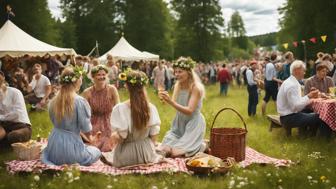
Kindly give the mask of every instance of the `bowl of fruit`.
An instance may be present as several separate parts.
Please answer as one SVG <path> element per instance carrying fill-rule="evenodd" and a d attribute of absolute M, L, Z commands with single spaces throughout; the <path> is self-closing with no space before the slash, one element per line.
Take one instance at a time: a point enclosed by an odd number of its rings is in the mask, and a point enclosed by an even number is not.
<path fill-rule="evenodd" d="M 216 173 L 217 174 L 225 174 L 233 167 L 234 163 L 235 163 L 234 158 L 228 158 L 223 160 L 217 157 L 213 156 L 203 153 L 199 153 L 197 154 L 191 158 L 186 161 L 186 165 L 187 169 L 195 174 L 203 175 Z"/>
<path fill-rule="evenodd" d="M 34 140 L 29 140 L 28 142 L 16 143 L 11 144 L 11 145 L 13 148 L 13 150 L 16 155 L 18 159 L 23 160 L 32 160 L 37 159 L 40 157 L 41 149 L 42 145 L 36 141 Z"/>

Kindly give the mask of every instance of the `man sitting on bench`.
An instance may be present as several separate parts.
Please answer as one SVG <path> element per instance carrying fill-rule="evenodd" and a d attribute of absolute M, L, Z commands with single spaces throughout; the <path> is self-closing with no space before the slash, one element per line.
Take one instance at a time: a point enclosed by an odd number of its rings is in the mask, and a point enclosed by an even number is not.
<path fill-rule="evenodd" d="M 290 68 L 291 76 L 283 82 L 279 90 L 277 101 L 277 110 L 280 115 L 280 120 L 281 124 L 289 128 L 298 127 L 300 134 L 306 134 L 308 129 L 311 136 L 315 135 L 318 128 L 321 130 L 321 134 L 329 138 L 331 133 L 329 127 L 319 118 L 318 114 L 314 113 L 307 113 L 303 112 L 304 108 L 311 103 L 310 99 L 317 98 L 319 92 L 316 88 L 309 92 L 306 96 L 302 96 L 301 86 L 299 83 L 300 80 L 304 79 L 305 71 L 305 64 L 301 61 L 297 60 L 292 63 Z"/>

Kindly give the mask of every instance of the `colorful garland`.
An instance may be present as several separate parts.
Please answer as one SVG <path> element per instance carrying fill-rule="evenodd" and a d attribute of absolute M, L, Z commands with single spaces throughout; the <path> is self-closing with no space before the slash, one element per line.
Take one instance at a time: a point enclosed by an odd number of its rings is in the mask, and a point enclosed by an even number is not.
<path fill-rule="evenodd" d="M 68 75 L 64 75 L 64 76 L 60 78 L 60 83 L 63 84 L 67 84 L 74 83 L 85 73 L 83 69 L 83 68 L 77 66 L 73 67 L 73 69 L 74 72 Z"/>
<path fill-rule="evenodd" d="M 124 71 L 124 72 L 119 74 L 119 80 L 124 81 L 134 86 L 136 85 L 140 85 L 143 86 L 148 84 L 148 80 L 149 81 L 147 76 L 145 75 L 147 74 L 141 74 L 143 75 L 139 77 L 133 76 L 132 77 L 129 73 L 134 70 L 131 69 L 129 68 Z"/>
<path fill-rule="evenodd" d="M 176 67 L 179 68 L 186 70 L 190 70 L 194 68 L 196 64 L 195 60 L 194 62 L 190 57 L 185 58 L 187 57 L 181 57 L 175 61 L 172 65 L 175 69 Z"/>

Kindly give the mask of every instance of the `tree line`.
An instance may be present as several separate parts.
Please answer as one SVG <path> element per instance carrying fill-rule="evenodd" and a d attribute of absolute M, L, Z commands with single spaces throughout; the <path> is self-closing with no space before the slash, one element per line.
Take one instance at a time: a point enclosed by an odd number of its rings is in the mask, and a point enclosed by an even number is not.
<path fill-rule="evenodd" d="M 7 15 L 4 7 L 8 4 L 10 4 L 16 16 L 10 19 L 18 26 L 33 36 L 43 41 L 56 45 L 64 47 L 72 47 L 80 54 L 87 54 L 95 45 L 97 40 L 99 44 L 99 51 L 103 53 L 110 49 L 118 40 L 123 35 L 135 47 L 143 51 L 147 51 L 158 54 L 163 58 L 172 59 L 182 56 L 190 56 L 199 61 L 206 61 L 219 60 L 231 57 L 248 56 L 254 46 L 253 42 L 246 37 L 246 32 L 244 28 L 244 24 L 238 12 L 236 12 L 226 26 L 223 17 L 219 3 L 219 0 L 173 0 L 168 4 L 163 0 L 60 0 L 63 19 L 53 19 L 47 4 L 47 0 L 5 0 L 0 2 L 0 7 L 2 8 L 0 21 L 3 23 L 7 20 Z"/>
<path fill-rule="evenodd" d="M 305 39 L 306 43 L 307 59 L 316 59 L 316 53 L 320 51 L 325 52 L 331 53 L 335 52 L 336 42 L 336 19 L 335 15 L 336 5 L 336 0 L 323 0 L 319 1 L 309 0 L 288 0 L 283 7 L 279 8 L 279 11 L 282 16 L 280 20 L 280 26 L 281 30 L 278 32 L 277 41 L 282 50 L 289 50 L 293 51 L 297 58 L 304 60 L 304 47 L 301 41 Z M 325 43 L 321 41 L 320 36 L 327 35 L 328 37 Z M 309 39 L 315 37 L 319 40 L 315 44 L 310 42 Z M 284 49 L 281 44 L 289 42 L 289 49 Z M 299 45 L 296 47 L 291 43 L 296 41 Z"/>
<path fill-rule="evenodd" d="M 74 48 L 78 54 L 87 55 L 98 41 L 100 54 L 104 53 L 116 43 L 122 35 L 135 47 L 143 51 L 147 51 L 158 54 L 163 58 L 174 59 L 180 56 L 190 56 L 197 60 L 206 62 L 225 59 L 250 58 L 256 46 L 271 46 L 285 42 L 303 39 L 308 39 L 313 36 L 328 35 L 329 39 L 326 44 L 319 43 L 315 45 L 307 46 L 307 50 L 313 55 L 316 51 L 332 51 L 335 45 L 336 18 L 333 11 L 336 7 L 336 1 L 324 0 L 320 1 L 306 0 L 288 0 L 284 6 L 278 9 L 282 17 L 279 22 L 281 30 L 276 34 L 272 33 L 253 37 L 247 37 L 244 22 L 238 11 L 234 12 L 229 20 L 224 20 L 219 0 L 172 0 L 168 2 L 163 0 L 61 0 L 62 19 L 53 18 L 48 7 L 47 0 L 0 0 L 1 16 L 0 21 L 2 25 L 8 18 L 5 7 L 8 3 L 12 7 L 15 17 L 11 17 L 12 21 L 26 32 L 41 40 L 57 46 Z M 299 57 L 303 55 L 303 48 L 291 48 Z"/>

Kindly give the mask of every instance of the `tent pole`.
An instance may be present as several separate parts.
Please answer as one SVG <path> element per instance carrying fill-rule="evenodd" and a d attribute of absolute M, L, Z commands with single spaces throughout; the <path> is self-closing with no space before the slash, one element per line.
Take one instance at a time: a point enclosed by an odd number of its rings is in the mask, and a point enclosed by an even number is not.
<path fill-rule="evenodd" d="M 99 56 L 99 45 L 97 40 L 96 42 L 96 54 L 98 58 Z"/>

